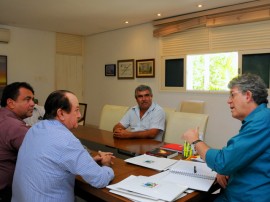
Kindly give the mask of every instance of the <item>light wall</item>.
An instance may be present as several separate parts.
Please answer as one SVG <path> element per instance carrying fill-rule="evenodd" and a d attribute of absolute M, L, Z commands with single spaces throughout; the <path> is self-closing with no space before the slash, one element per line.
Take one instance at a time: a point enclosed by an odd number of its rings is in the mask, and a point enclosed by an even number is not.
<path fill-rule="evenodd" d="M 9 44 L 0 43 L 0 55 L 8 55 L 8 84 L 17 81 L 25 81 L 31 84 L 35 91 L 35 97 L 39 99 L 40 104 L 44 104 L 45 100 L 50 92 L 54 91 L 54 74 L 55 52 L 55 33 L 51 32 L 47 32 L 30 29 L 26 29 L 14 27 L 4 26 L 0 26 L 2 28 L 6 28 L 10 30 L 11 35 Z"/>
<path fill-rule="evenodd" d="M 151 86 L 154 94 L 154 100 L 162 106 L 176 108 L 182 100 L 193 99 L 197 99 L 206 101 L 206 105 L 205 112 L 210 116 L 206 133 L 206 142 L 211 146 L 216 147 L 220 147 L 224 146 L 229 138 L 237 133 L 240 126 L 240 122 L 231 118 L 230 111 L 226 103 L 228 95 L 219 94 L 203 94 L 183 93 L 163 92 L 159 91 L 160 64 L 159 63 L 159 40 L 152 36 L 153 27 L 150 23 L 138 26 L 109 32 L 87 37 L 86 43 L 84 90 L 84 102 L 88 103 L 88 110 L 86 122 L 97 126 L 99 122 L 101 109 L 104 104 L 114 104 L 119 105 L 132 106 L 136 104 L 134 97 L 134 90 L 136 86 L 143 83 Z M 16 81 L 27 81 L 34 87 L 36 96 L 43 105 L 49 93 L 55 89 L 54 85 L 55 47 L 55 33 L 14 27 L 0 26 L 2 28 L 7 28 L 11 30 L 11 38 L 8 44 L 0 44 L 0 55 L 8 55 L 8 83 Z M 105 77 L 104 72 L 104 65 L 114 63 L 116 64 L 117 60 L 128 59 L 146 59 L 149 58 L 156 58 L 156 73 L 155 78 L 136 78 L 132 80 L 118 80 L 117 77 Z"/>
<path fill-rule="evenodd" d="M 180 102 L 184 100 L 195 99 L 206 101 L 205 113 L 209 114 L 209 121 L 205 137 L 208 144 L 213 147 L 220 148 L 225 145 L 228 139 L 237 133 L 241 125 L 240 121 L 236 120 L 231 117 L 230 110 L 227 101 L 228 95 L 222 94 L 183 93 L 167 92 L 161 92 L 159 89 L 160 67 L 159 44 L 159 39 L 152 36 L 153 28 L 151 24 L 145 24 L 138 26 L 104 33 L 87 37 L 86 41 L 85 74 L 85 100 L 88 104 L 87 122 L 96 125 L 99 123 L 101 109 L 104 104 L 110 104 L 132 106 L 136 104 L 134 97 L 134 89 L 139 85 L 143 83 L 152 87 L 154 96 L 154 101 L 164 107 L 178 108 Z M 117 60 L 130 59 L 148 59 L 151 58 L 156 58 L 156 73 L 155 78 L 137 78 L 130 80 L 118 80 L 117 77 L 106 77 L 104 74 L 104 68 L 105 64 L 117 64 Z"/>

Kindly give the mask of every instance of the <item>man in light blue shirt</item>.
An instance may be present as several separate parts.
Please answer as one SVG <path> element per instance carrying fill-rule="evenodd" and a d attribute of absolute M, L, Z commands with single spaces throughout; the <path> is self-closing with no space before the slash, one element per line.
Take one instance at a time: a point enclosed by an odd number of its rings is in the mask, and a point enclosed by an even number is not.
<path fill-rule="evenodd" d="M 54 202 L 74 202 L 74 192 L 75 176 L 79 175 L 89 184 L 97 188 L 101 188 L 107 186 L 114 177 L 114 173 L 111 167 L 114 156 L 110 153 L 101 152 L 96 156 L 92 158 L 88 152 L 76 137 L 71 133 L 70 129 L 78 127 L 78 119 L 80 118 L 79 103 L 75 95 L 69 91 L 59 90 L 50 94 L 45 103 L 45 111 L 44 120 L 37 123 L 29 129 L 19 151 L 13 182 L 12 202 L 41 202 L 45 201 Z"/>
<path fill-rule="evenodd" d="M 138 105 L 131 108 L 124 116 L 119 123 L 114 126 L 113 130 L 115 139 L 116 138 L 152 138 L 159 141 L 163 141 L 163 136 L 165 124 L 165 113 L 163 109 L 157 104 L 152 102 L 152 98 L 153 96 L 152 91 L 150 87 L 145 85 L 139 85 L 135 90 L 135 98 L 138 104 Z"/>
<path fill-rule="evenodd" d="M 266 86 L 263 81 L 259 76 L 251 74 L 245 74 L 235 78 L 229 83 L 230 93 L 228 103 L 233 117 L 241 121 L 242 125 L 238 134 L 233 137 L 227 142 L 227 146 L 220 149 L 209 148 L 206 144 L 199 139 L 197 130 L 188 130 L 183 136 L 185 140 L 194 145 L 197 151 L 206 162 L 208 166 L 217 172 L 217 181 L 223 189 L 220 195 L 212 195 L 211 198 L 216 198 L 213 196 L 218 196 L 214 202 L 225 202 L 229 201 L 236 202 L 270 202 L 270 196 L 269 194 L 270 186 L 270 109 L 267 108 L 267 102 L 268 92 Z M 205 201 L 211 201 L 208 199 Z"/>

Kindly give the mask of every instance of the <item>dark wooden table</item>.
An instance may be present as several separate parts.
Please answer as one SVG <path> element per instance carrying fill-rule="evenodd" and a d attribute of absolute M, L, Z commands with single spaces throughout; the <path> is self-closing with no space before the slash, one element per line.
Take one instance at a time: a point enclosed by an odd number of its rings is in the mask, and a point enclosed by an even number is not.
<path fill-rule="evenodd" d="M 142 154 L 149 150 L 163 145 L 164 143 L 159 142 L 151 139 L 117 139 L 113 138 L 113 133 L 108 131 L 101 130 L 90 126 L 80 126 L 76 129 L 72 130 L 76 137 L 85 143 L 89 142 L 100 145 L 101 144 L 105 145 L 109 147 L 115 148 L 130 152 L 134 154 Z M 94 188 L 85 182 L 79 175 L 76 179 L 75 188 L 75 194 L 84 199 L 88 201 L 97 201 L 120 202 L 129 202 L 130 200 L 126 198 L 117 195 L 109 192 L 109 189 L 105 188 L 100 189 Z M 121 181 L 131 175 L 139 175 L 150 176 L 158 173 L 158 171 L 153 170 L 131 164 L 126 163 L 123 159 L 117 158 L 114 161 L 113 169 L 115 173 L 115 178 L 110 182 L 113 184 Z M 198 195 L 199 192 L 194 192 L 176 201 L 179 202 L 183 202 L 194 197 Z M 94 155 L 97 153 L 93 150 L 92 153 Z"/>

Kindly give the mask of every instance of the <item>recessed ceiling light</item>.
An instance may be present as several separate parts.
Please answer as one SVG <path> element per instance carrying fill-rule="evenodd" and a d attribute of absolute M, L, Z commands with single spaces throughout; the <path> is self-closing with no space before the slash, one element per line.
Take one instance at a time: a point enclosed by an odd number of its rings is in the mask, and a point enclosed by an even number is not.
<path fill-rule="evenodd" d="M 161 15 L 161 13 L 157 13 L 157 16 L 160 17 Z"/>
<path fill-rule="evenodd" d="M 198 4 L 197 7 L 201 8 L 203 5 L 202 4 Z"/>
<path fill-rule="evenodd" d="M 130 22 L 126 21 L 125 20 L 125 24 L 128 24 Z"/>

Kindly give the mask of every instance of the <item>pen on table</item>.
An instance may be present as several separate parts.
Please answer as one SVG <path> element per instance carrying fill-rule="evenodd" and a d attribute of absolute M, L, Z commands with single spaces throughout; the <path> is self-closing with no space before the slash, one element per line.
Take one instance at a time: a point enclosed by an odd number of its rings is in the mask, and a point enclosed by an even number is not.
<path fill-rule="evenodd" d="M 194 166 L 194 173 L 197 173 L 196 166 Z"/>
<path fill-rule="evenodd" d="M 186 157 L 187 144 L 186 140 L 184 143 L 184 157 Z"/>

